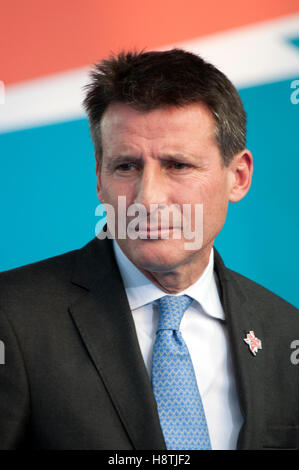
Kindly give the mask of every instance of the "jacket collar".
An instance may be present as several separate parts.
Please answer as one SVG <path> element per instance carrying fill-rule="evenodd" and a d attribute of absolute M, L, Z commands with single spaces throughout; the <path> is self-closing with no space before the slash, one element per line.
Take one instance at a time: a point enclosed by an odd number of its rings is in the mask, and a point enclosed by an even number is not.
<path fill-rule="evenodd" d="M 249 281 L 242 276 L 226 268 L 217 250 L 215 248 L 215 267 L 219 281 L 220 293 L 225 315 L 231 349 L 233 363 L 239 397 L 240 404 L 244 419 L 244 423 L 239 435 L 238 444 L 239 449 L 261 448 L 261 435 L 263 431 L 264 407 L 265 392 L 264 387 L 266 372 L 266 352 L 263 348 L 255 357 L 250 351 L 248 345 L 243 341 L 249 331 L 254 331 L 255 335 L 263 341 L 265 337 L 265 330 L 261 313 L 253 308 L 254 300 L 254 288 L 250 297 L 245 286 Z"/>
<path fill-rule="evenodd" d="M 115 259 L 111 240 L 100 240 L 96 238 L 79 251 L 72 277 L 72 282 L 81 288 L 80 294 L 70 307 L 70 311 L 86 346 L 114 404 L 120 419 L 135 449 L 165 449 L 165 444 L 159 421 L 155 400 L 139 346 L 134 323 L 119 271 Z M 253 329 L 258 338 L 262 339 L 264 330 L 259 313 L 252 310 L 250 301 L 240 280 L 241 276 L 226 268 L 217 250 L 214 247 L 215 267 L 219 282 L 220 295 L 225 314 L 240 403 L 244 418 L 244 424 L 239 435 L 238 448 L 258 448 L 263 415 L 264 399 L 263 383 L 265 370 L 263 349 L 257 356 L 253 356 L 244 341 L 246 334 Z"/>
<path fill-rule="evenodd" d="M 166 449 L 159 421 L 156 405 L 147 371 L 140 351 L 134 323 L 120 275 L 114 257 L 111 241 L 95 239 L 78 252 L 76 263 L 72 277 L 72 282 L 81 288 L 81 293 L 74 303 L 70 307 L 70 311 L 88 351 L 117 411 L 134 449 L 138 450 L 153 449 Z"/>
<path fill-rule="evenodd" d="M 113 239 L 113 245 L 116 261 L 119 268 L 129 303 L 131 311 L 153 302 L 165 296 L 165 292 L 144 275 L 127 257 L 123 252 L 116 241 Z M 214 250 L 212 249 L 210 255 L 208 264 L 198 280 L 192 285 L 180 293 L 180 295 L 188 295 L 200 304 L 205 313 L 217 319 L 224 320 L 224 312 L 218 295 L 214 271 Z"/>

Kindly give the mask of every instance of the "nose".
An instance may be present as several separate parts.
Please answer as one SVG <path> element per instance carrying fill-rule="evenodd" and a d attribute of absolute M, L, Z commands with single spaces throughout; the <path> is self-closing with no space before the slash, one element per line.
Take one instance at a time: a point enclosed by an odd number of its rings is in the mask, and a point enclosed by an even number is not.
<path fill-rule="evenodd" d="M 152 165 L 149 164 L 144 166 L 142 173 L 139 180 L 137 184 L 136 191 L 135 203 L 142 204 L 146 208 L 148 215 L 150 212 L 150 207 L 153 203 L 159 206 L 159 208 L 164 206 L 168 204 L 168 194 L 169 188 L 164 176 L 159 166 L 154 164 Z"/>

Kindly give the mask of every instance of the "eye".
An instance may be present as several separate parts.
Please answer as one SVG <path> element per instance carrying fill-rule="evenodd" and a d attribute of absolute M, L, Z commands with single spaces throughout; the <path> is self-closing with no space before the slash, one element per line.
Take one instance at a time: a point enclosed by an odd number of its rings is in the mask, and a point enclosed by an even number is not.
<path fill-rule="evenodd" d="M 169 163 L 168 161 L 168 168 L 180 171 L 178 170 L 184 170 L 190 168 L 191 166 L 190 164 L 179 162 L 174 161 L 170 161 Z"/>
<path fill-rule="evenodd" d="M 116 168 L 117 171 L 124 172 L 129 172 L 136 169 L 136 165 L 134 163 L 128 162 L 127 163 L 123 163 L 118 165 Z"/>

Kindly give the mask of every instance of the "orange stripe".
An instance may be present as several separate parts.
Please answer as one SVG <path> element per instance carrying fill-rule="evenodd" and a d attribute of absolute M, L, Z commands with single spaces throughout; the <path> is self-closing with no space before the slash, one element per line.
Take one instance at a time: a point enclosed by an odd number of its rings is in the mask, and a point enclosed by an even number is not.
<path fill-rule="evenodd" d="M 1 66 L 0 79 L 7 84 L 86 65 L 103 58 L 110 52 L 132 47 L 149 49 L 184 40 L 202 36 L 215 32 L 277 17 L 298 11 L 298 0 L 254 0 L 243 2 L 238 0 L 214 1 L 202 3 L 198 0 L 42 0 L 2 0 L 0 22 Z"/>

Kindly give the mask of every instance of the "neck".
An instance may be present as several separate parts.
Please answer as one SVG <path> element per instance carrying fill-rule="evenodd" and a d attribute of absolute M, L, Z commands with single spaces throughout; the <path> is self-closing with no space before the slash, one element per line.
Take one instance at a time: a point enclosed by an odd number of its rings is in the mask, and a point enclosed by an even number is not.
<path fill-rule="evenodd" d="M 169 294 L 177 294 L 186 289 L 197 281 L 201 276 L 208 265 L 212 246 L 212 244 L 194 255 L 194 257 L 186 263 L 172 269 L 161 271 L 148 271 L 138 267 L 139 270 L 152 282 L 165 292 Z"/>

